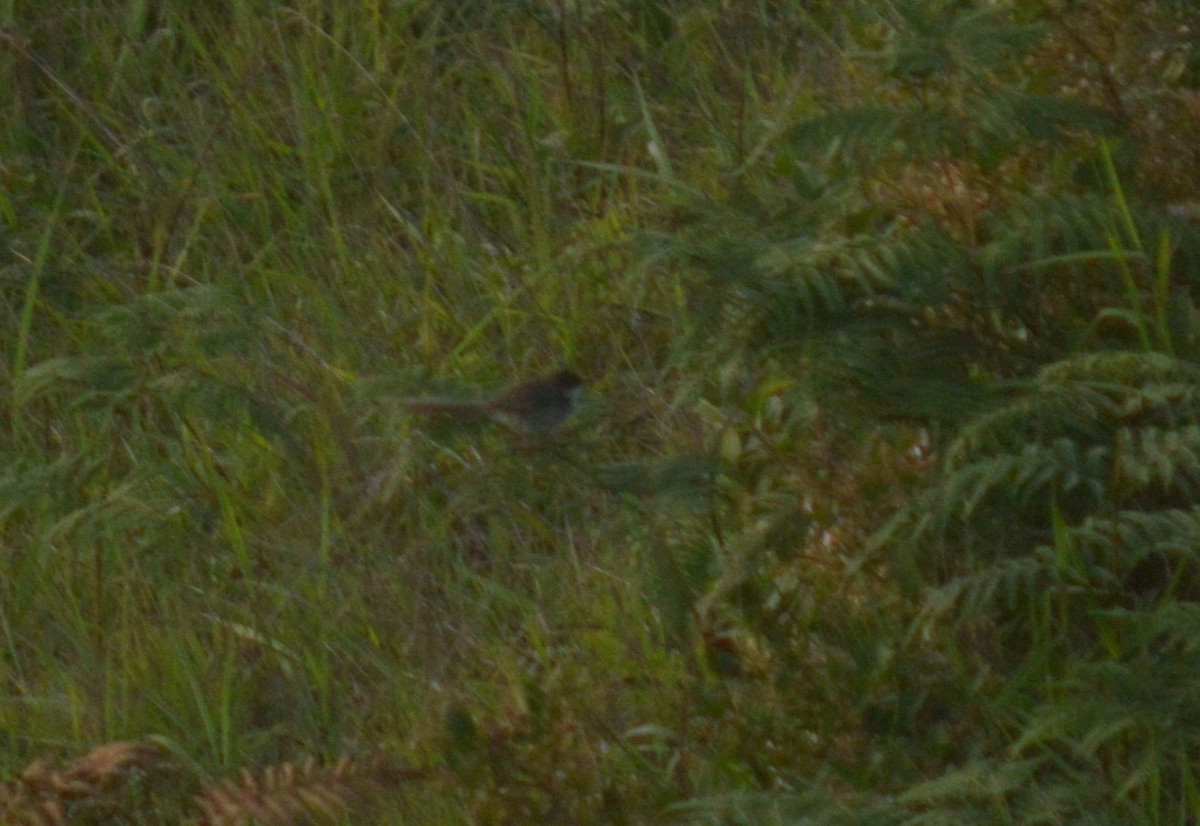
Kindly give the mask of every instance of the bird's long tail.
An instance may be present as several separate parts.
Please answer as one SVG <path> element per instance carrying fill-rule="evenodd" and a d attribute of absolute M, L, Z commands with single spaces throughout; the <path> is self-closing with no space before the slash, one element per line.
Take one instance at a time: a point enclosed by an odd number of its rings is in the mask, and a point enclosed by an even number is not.
<path fill-rule="evenodd" d="M 430 416 L 443 416 L 458 421 L 470 421 L 486 418 L 488 414 L 485 404 L 478 401 L 452 399 L 433 397 L 429 398 L 413 398 L 401 400 L 402 406 L 415 414 Z"/>

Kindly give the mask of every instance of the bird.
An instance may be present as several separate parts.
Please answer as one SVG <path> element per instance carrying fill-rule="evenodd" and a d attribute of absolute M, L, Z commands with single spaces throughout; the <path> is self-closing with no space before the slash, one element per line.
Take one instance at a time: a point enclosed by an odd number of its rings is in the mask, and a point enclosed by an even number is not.
<path fill-rule="evenodd" d="M 433 397 L 402 399 L 403 406 L 412 412 L 424 415 L 438 415 L 464 421 L 490 417 L 514 432 L 534 436 L 548 436 L 560 427 L 573 413 L 583 388 L 583 379 L 571 369 L 561 369 L 553 373 L 510 387 L 487 399 L 479 400 L 463 400 Z"/>

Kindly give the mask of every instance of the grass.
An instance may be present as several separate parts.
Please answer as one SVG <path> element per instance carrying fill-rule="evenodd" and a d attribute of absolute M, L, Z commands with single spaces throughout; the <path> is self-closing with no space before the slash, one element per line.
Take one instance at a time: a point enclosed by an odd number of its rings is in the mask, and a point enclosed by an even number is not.
<path fill-rule="evenodd" d="M 815 4 L 551 3 L 268 4 L 234 0 L 208 9 L 174 2 L 0 11 L 4 119 L 0 124 L 0 309 L 11 337 L 4 366 L 0 560 L 0 816 L 56 822 L 289 822 L 301 816 L 421 823 L 783 822 L 816 811 L 829 822 L 915 818 L 971 787 L 1001 822 L 1029 761 L 989 768 L 968 745 L 1018 728 L 1002 707 L 986 720 L 939 643 L 919 635 L 915 605 L 886 577 L 847 577 L 866 538 L 928 475 L 918 428 L 847 428 L 827 408 L 794 404 L 790 380 L 711 336 L 685 269 L 642 255 L 636 239 L 686 225 L 698 191 L 737 202 L 753 183 L 816 172 L 770 165 L 788 127 L 832 87 L 855 95 L 852 66 L 837 49 L 848 19 Z M 395 399 L 420 393 L 488 391 L 567 363 L 589 378 L 589 397 L 565 434 L 534 444 L 486 427 L 465 432 L 411 419 Z"/>
<path fill-rule="evenodd" d="M 184 5 L 85 6 L 13 22 L 4 32 L 14 118 L 4 134 L 10 309 L 18 325 L 8 372 L 5 506 L 6 772 L 48 753 L 79 754 L 97 744 L 150 736 L 184 759 L 185 791 L 257 766 L 382 750 L 422 766 L 452 765 L 429 822 L 475 815 L 495 821 L 596 804 L 608 774 L 649 777 L 622 794 L 653 810 L 670 789 L 675 733 L 661 723 L 690 684 L 687 648 L 669 644 L 642 591 L 650 560 L 673 521 L 698 523 L 695 506 L 673 505 L 657 514 L 602 487 L 596 465 L 703 448 L 697 437 L 675 435 L 689 415 L 662 380 L 682 318 L 677 282 L 633 269 L 625 239 L 656 210 L 666 189 L 634 172 L 651 115 L 602 43 L 612 29 L 582 41 L 584 19 L 553 35 L 551 20 L 506 7 L 467 21 L 432 3 L 389 14 L 368 5 L 331 11 L 231 3 L 220 14 L 196 16 Z M 448 387 L 486 389 L 568 362 L 590 375 L 594 398 L 575 432 L 553 448 L 523 447 L 496 433 L 425 433 L 388 399 Z M 493 777 L 510 760 L 532 763 L 516 778 Z M 621 745 L 625 731 L 642 728 L 642 745 Z M 579 160 L 611 163 L 609 172 L 589 171 Z"/>

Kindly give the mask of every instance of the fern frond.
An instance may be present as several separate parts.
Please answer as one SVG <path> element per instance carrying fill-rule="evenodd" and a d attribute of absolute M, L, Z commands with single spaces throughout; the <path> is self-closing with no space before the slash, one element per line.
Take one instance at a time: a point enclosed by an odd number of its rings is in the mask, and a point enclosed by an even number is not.
<path fill-rule="evenodd" d="M 1053 495 L 1079 493 L 1092 502 L 1102 502 L 1108 479 L 1109 448 L 1102 446 L 1085 447 L 1070 439 L 1060 438 L 1048 443 L 1029 444 L 1017 452 L 999 453 L 977 459 L 947 473 L 944 480 L 922 508 L 934 516 L 930 525 L 940 536 L 954 526 L 967 526 L 984 503 L 1017 508 L 1016 512 L 1039 516 L 1045 513 Z"/>
<path fill-rule="evenodd" d="M 928 159 L 947 156 L 975 158 L 990 166 L 1031 141 L 1053 139 L 1065 129 L 1096 131 L 1111 128 L 1111 119 L 1087 104 L 1053 95 L 1034 94 L 1004 77 L 1024 54 L 1045 36 L 1046 27 L 1017 22 L 1004 12 L 938 3 L 893 5 L 891 14 L 880 18 L 891 34 L 874 54 L 887 68 L 877 87 L 885 102 L 819 116 L 799 125 L 790 135 L 794 150 L 807 154 L 835 143 L 856 156 L 877 162 L 889 156 Z"/>
<path fill-rule="evenodd" d="M 1193 655 L 1200 651 L 1200 605 L 1195 602 L 1170 602 L 1162 606 L 1151 615 L 1144 626 L 1149 639 L 1156 641 L 1160 640 L 1186 654 Z M 1200 544 L 1193 544 L 1191 549 L 1200 548 Z M 1200 513 L 1195 516 L 1200 521 Z"/>
<path fill-rule="evenodd" d="M 1119 495 L 1128 497 L 1145 490 L 1152 490 L 1168 495 L 1176 494 L 1186 497 L 1194 497 L 1200 490 L 1200 424 L 1176 428 L 1142 427 L 1137 429 L 1123 428 L 1118 435 L 1116 460 L 1117 466 L 1115 487 Z"/>
<path fill-rule="evenodd" d="M 1009 613 L 1044 601 L 1052 591 L 1066 596 L 1065 588 L 1078 594 L 1087 592 L 1098 598 L 1106 593 L 1121 601 L 1126 595 L 1126 582 L 1145 560 L 1155 558 L 1170 559 L 1177 570 L 1200 561 L 1200 507 L 1189 510 L 1172 510 L 1150 513 L 1128 509 L 1114 516 L 1091 517 L 1067 529 L 1068 543 L 1080 564 L 1065 564 L 1059 549 L 1049 544 L 1040 544 L 1024 555 L 999 558 L 928 590 L 923 597 L 923 615 L 930 620 L 949 614 L 962 618 L 991 615 L 998 611 Z"/>
<path fill-rule="evenodd" d="M 1130 649 L 1126 656 L 1094 662 L 1081 662 L 1057 684 L 1049 699 L 1035 712 L 1013 750 L 1026 753 L 1031 747 L 1064 746 L 1079 755 L 1090 757 L 1102 752 L 1122 753 L 1132 747 L 1143 753 L 1132 762 L 1164 768 L 1182 761 L 1187 771 L 1199 745 L 1195 732 L 1200 729 L 1200 677 L 1200 656 L 1194 647 L 1164 646 L 1159 629 L 1171 627 L 1176 621 L 1188 626 L 1195 624 L 1194 610 L 1169 603 L 1162 611 L 1125 613 L 1122 624 L 1128 628 Z M 1158 786 L 1158 780 L 1136 774 L 1122 779 L 1122 795 L 1138 785 Z"/>
<path fill-rule="evenodd" d="M 87 754 L 64 765 L 48 760 L 37 760 L 25 767 L 14 780 L 0 782 L 0 823 L 66 824 L 72 821 L 72 813 L 78 808 L 96 808 L 114 804 L 117 792 L 135 773 L 160 769 L 171 761 L 171 757 L 157 744 L 149 741 L 124 741 L 108 743 L 97 747 Z"/>
<path fill-rule="evenodd" d="M 999 559 L 991 564 L 977 567 L 968 574 L 956 577 L 944 584 L 928 590 L 923 598 L 923 621 L 935 620 L 946 615 L 952 615 L 960 619 L 986 615 L 999 609 L 1010 611 L 1035 599 L 1053 577 L 1054 566 L 1041 552 L 1029 555 Z"/>
<path fill-rule="evenodd" d="M 1157 511 L 1124 510 L 1113 516 L 1092 516 L 1070 530 L 1072 539 L 1085 554 L 1110 565 L 1119 560 L 1123 566 L 1130 567 L 1142 558 L 1154 554 L 1185 554 L 1190 557 L 1200 556 L 1200 506 L 1189 510 L 1173 509 Z"/>
<path fill-rule="evenodd" d="M 1200 384 L 1187 382 L 1145 384 L 1123 398 L 1121 410 L 1122 421 L 1139 426 L 1176 426 L 1200 420 Z"/>
<path fill-rule="evenodd" d="M 789 147 L 797 156 L 804 157 L 824 150 L 831 144 L 852 149 L 860 145 L 866 147 L 892 146 L 903 125 L 902 119 L 898 118 L 894 107 L 879 105 L 865 105 L 854 110 L 838 110 L 802 121 L 791 129 L 788 134 Z"/>
<path fill-rule="evenodd" d="M 424 775 L 419 771 L 397 767 L 390 759 L 356 760 L 345 757 L 330 765 L 322 765 L 311 757 L 297 764 L 291 762 L 265 767 L 256 774 L 243 770 L 240 782 L 228 781 L 207 790 L 196 798 L 195 804 L 203 814 L 201 826 L 239 826 L 252 822 L 260 824 L 288 824 L 310 820 L 335 820 L 369 802 L 364 796 L 402 780 L 417 779 Z"/>
<path fill-rule="evenodd" d="M 980 414 L 967 423 L 945 450 L 945 466 L 951 472 L 992 453 L 1018 450 L 1032 442 L 1040 441 L 1054 434 L 1086 442 L 1105 440 L 1112 427 L 1104 425 L 1117 414 L 1117 406 L 1108 395 L 1084 383 L 1047 383 L 1035 385 L 1033 392 L 1018 397 L 993 411 Z"/>
<path fill-rule="evenodd" d="M 1121 350 L 1105 350 L 1100 352 L 1091 352 L 1072 355 L 1042 367 L 1038 374 L 1039 380 L 1045 382 L 1085 381 L 1115 385 L 1136 386 L 1152 382 L 1159 383 L 1200 383 L 1200 364 L 1173 357 L 1165 353 Z"/>
<path fill-rule="evenodd" d="M 1088 252 L 1107 253 L 1106 233 L 1119 217 L 1110 197 L 1099 193 L 1058 192 L 1052 195 L 1038 193 L 1014 196 L 1004 209 L 991 212 L 984 221 L 988 241 L 981 252 L 981 263 L 999 279 L 1002 268 L 1007 268 L 1010 277 L 1021 277 L 1027 280 L 1029 275 L 1060 271 L 1065 266 L 1081 261 L 1080 254 Z M 1095 278 L 1095 272 L 1090 270 L 1085 273 Z"/>

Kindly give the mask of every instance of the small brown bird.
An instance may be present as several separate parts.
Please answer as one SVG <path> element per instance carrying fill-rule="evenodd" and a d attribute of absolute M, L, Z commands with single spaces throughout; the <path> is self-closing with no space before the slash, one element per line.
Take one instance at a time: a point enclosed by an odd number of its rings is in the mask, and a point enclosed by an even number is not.
<path fill-rule="evenodd" d="M 571 370 L 562 369 L 550 375 L 517 385 L 485 400 L 461 400 L 441 398 L 408 398 L 401 403 L 412 412 L 428 415 L 440 415 L 463 421 L 488 416 L 516 432 L 538 436 L 549 435 L 565 422 L 574 411 L 583 386 L 582 378 Z"/>

